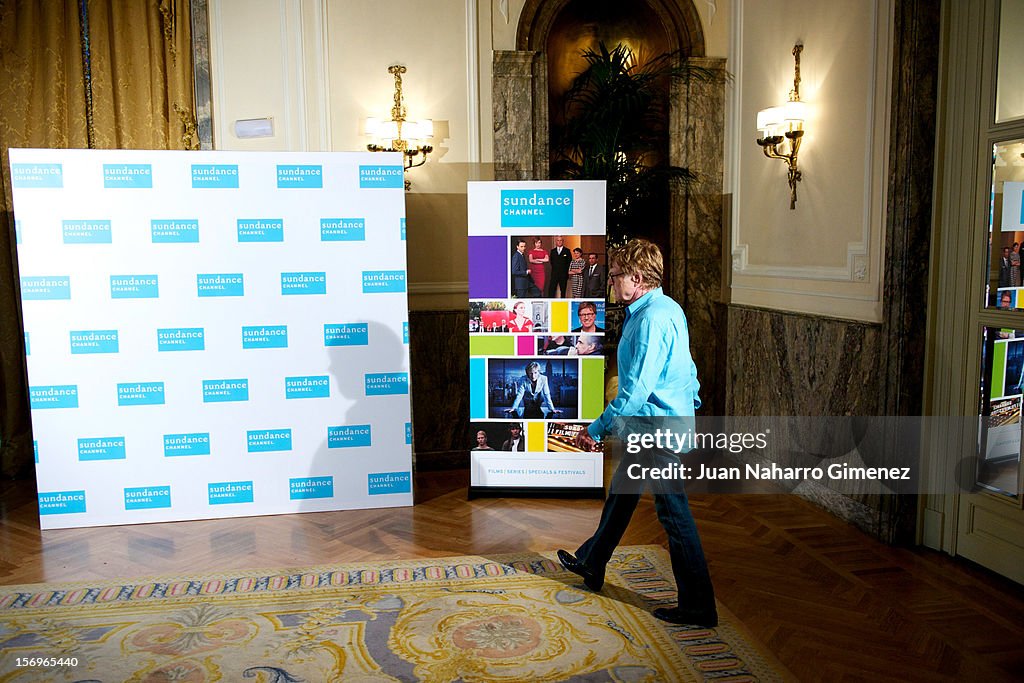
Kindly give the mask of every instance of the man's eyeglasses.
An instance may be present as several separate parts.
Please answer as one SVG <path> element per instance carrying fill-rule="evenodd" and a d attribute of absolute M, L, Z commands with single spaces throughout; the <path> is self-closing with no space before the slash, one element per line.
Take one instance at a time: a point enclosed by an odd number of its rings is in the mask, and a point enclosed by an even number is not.
<path fill-rule="evenodd" d="M 608 278 L 610 281 L 614 281 L 615 278 L 626 275 L 628 274 L 625 272 L 620 272 L 618 273 L 609 273 Z"/>

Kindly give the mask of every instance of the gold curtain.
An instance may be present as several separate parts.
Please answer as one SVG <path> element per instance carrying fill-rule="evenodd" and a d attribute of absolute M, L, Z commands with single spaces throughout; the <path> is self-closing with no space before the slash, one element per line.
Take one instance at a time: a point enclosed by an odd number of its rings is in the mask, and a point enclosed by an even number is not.
<path fill-rule="evenodd" d="M 28 475 L 33 461 L 19 301 L 14 223 L 8 154 L 10 147 L 160 149 L 196 149 L 191 37 L 189 0 L 0 0 L 0 142 L 0 322 L 0 473 L 8 478 Z"/>

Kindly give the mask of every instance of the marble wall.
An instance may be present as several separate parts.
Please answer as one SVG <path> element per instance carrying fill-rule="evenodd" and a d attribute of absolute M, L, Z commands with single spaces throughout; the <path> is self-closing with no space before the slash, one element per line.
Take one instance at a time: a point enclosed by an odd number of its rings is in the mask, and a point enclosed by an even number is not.
<path fill-rule="evenodd" d="M 469 370 L 468 307 L 464 310 L 410 311 L 410 360 L 412 383 L 413 440 L 415 465 L 418 470 L 435 470 L 468 467 L 469 459 Z"/>

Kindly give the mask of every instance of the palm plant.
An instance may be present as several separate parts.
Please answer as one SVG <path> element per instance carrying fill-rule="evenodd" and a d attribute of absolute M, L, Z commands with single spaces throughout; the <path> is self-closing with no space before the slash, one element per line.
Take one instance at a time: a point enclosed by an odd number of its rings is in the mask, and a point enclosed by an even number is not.
<path fill-rule="evenodd" d="M 600 42 L 597 50 L 587 49 L 581 55 L 587 66 L 573 81 L 563 100 L 563 122 L 552 129 L 552 177 L 562 179 L 595 179 L 607 181 L 607 228 L 609 246 L 621 245 L 631 236 L 643 235 L 650 226 L 667 220 L 670 182 L 688 183 L 696 177 L 689 169 L 667 164 L 668 87 L 671 79 L 692 79 L 708 82 L 721 78 L 716 71 L 680 62 L 677 53 L 666 53 L 641 62 L 631 49 L 621 44 L 610 51 Z"/>

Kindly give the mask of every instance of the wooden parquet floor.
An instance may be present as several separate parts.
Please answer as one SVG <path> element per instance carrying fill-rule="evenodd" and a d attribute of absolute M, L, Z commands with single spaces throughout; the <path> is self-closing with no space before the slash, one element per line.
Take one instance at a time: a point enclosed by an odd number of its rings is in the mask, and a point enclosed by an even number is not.
<path fill-rule="evenodd" d="M 746 629 L 802 681 L 1024 681 L 1024 588 L 965 562 L 932 551 L 890 548 L 798 498 L 790 495 L 693 495 L 691 504 L 700 528 L 719 600 L 741 620 Z M 40 532 L 31 483 L 7 484 L 0 490 L 0 584 L 132 577 L 227 570 L 306 566 L 373 559 L 402 559 L 469 554 L 484 555 L 575 547 L 595 529 L 601 501 L 568 499 L 467 499 L 468 471 L 419 473 L 416 478 L 417 504 L 411 508 L 352 511 Z M 665 544 L 650 499 L 644 498 L 624 539 L 624 544 Z"/>

